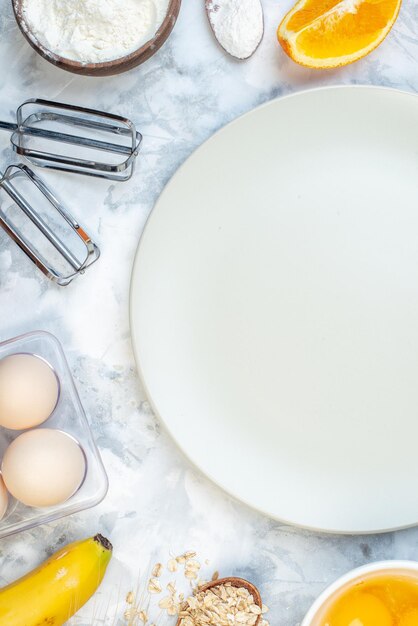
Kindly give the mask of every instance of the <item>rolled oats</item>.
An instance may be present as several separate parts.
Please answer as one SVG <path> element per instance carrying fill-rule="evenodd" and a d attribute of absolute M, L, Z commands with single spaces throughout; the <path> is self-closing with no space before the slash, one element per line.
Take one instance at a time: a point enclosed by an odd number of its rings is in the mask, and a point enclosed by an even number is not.
<path fill-rule="evenodd" d="M 196 590 L 194 596 L 188 597 L 179 614 L 180 626 L 255 626 L 259 621 L 259 626 L 269 626 L 265 620 L 260 621 L 260 616 L 267 607 L 262 608 L 256 604 L 253 597 L 246 588 L 233 586 L 226 583 L 207 590 Z"/>
<path fill-rule="evenodd" d="M 161 563 L 157 563 L 154 567 L 152 571 L 152 576 L 158 578 L 160 577 L 163 570 L 163 566 Z"/>
<path fill-rule="evenodd" d="M 148 585 L 148 589 L 149 593 L 151 593 L 156 594 L 161 593 L 162 589 L 159 580 L 154 577 L 149 580 Z"/>
<path fill-rule="evenodd" d="M 178 568 L 178 564 L 177 560 L 173 558 L 168 561 L 167 567 L 168 571 L 172 573 L 176 572 Z"/>

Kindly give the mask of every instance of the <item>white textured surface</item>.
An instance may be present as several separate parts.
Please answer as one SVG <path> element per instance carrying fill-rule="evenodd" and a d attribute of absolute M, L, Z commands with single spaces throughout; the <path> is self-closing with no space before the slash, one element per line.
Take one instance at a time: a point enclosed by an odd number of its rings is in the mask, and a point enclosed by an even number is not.
<path fill-rule="evenodd" d="M 0 0 L 0 53 L 3 60 L 0 72 L 0 118 L 10 119 L 17 104 L 27 97 L 41 96 L 108 109 L 133 117 L 144 134 L 144 146 L 136 175 L 130 183 L 114 184 L 58 174 L 45 175 L 78 218 L 93 231 L 101 245 L 102 256 L 97 265 L 74 285 L 62 290 L 49 285 L 6 237 L 0 233 L 0 283 L 1 339 L 38 327 L 52 331 L 62 341 L 110 476 L 110 491 L 105 501 L 96 509 L 0 542 L 0 580 L 3 584 L 29 569 L 59 545 L 99 530 L 113 538 L 116 554 L 107 580 L 96 600 L 81 611 L 77 625 L 91 626 L 93 610 L 116 602 L 117 595 L 136 583 L 139 568 L 147 566 L 150 554 L 195 548 L 224 574 L 243 574 L 259 584 L 266 603 L 271 607 L 271 624 L 296 626 L 313 599 L 332 579 L 356 565 L 381 558 L 418 558 L 418 529 L 371 537 L 337 537 L 311 534 L 273 522 L 225 496 L 187 463 L 153 417 L 137 381 L 130 342 L 128 318 L 128 288 L 134 252 L 146 218 L 164 184 L 191 151 L 223 124 L 262 102 L 288 92 L 326 84 L 357 83 L 383 84 L 412 91 L 418 91 L 418 6 L 411 0 L 405 0 L 399 19 L 388 39 L 368 58 L 352 66 L 333 72 L 313 72 L 295 65 L 281 52 L 275 41 L 275 29 L 291 1 L 264 0 L 266 27 L 264 40 L 255 55 L 247 63 L 229 59 L 215 43 L 201 1 L 184 0 L 179 22 L 166 45 L 147 64 L 122 76 L 104 79 L 82 78 L 66 74 L 37 57 L 17 31 L 8 0 Z M 2 168 L 12 157 L 6 133 L 1 139 Z"/>

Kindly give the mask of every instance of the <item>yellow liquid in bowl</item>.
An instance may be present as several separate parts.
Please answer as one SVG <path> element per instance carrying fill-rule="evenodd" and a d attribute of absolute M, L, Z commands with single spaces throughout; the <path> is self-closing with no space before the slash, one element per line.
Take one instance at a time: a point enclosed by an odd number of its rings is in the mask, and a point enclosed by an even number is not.
<path fill-rule="evenodd" d="M 375 574 L 351 583 L 328 599 L 324 606 L 314 621 L 312 626 L 418 626 L 418 576 L 407 574 L 389 573 L 385 574 Z"/>

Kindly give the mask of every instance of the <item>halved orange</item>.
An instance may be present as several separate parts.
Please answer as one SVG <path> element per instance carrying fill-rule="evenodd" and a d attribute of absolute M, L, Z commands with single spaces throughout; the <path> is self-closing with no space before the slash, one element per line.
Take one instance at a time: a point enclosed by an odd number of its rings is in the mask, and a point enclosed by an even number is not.
<path fill-rule="evenodd" d="M 278 39 L 286 53 L 297 63 L 313 68 L 333 68 L 354 62 L 368 54 L 380 44 L 389 32 L 397 18 L 402 0 L 299 0 L 290 12 L 285 16 L 278 29 Z"/>

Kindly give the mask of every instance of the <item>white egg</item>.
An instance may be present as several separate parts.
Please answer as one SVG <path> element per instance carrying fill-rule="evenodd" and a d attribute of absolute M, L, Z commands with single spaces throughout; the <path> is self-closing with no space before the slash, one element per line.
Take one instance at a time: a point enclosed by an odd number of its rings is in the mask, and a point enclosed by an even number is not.
<path fill-rule="evenodd" d="M 0 520 L 3 518 L 6 512 L 8 505 L 8 493 L 1 475 L 0 476 Z"/>
<path fill-rule="evenodd" d="M 23 433 L 10 444 L 4 455 L 1 469 L 4 481 L 8 490 L 14 497 L 28 506 L 39 507 L 46 507 L 60 504 L 72 496 L 79 488 L 84 478 L 86 469 L 85 457 L 78 443 L 71 437 L 62 431 L 41 428 Z"/>
<path fill-rule="evenodd" d="M 38 356 L 27 354 L 13 354 L 0 360 L 0 426 L 15 430 L 19 430 L 34 427 L 44 422 L 54 410 L 58 401 L 59 393 L 59 385 L 57 377 L 50 365 Z"/>

